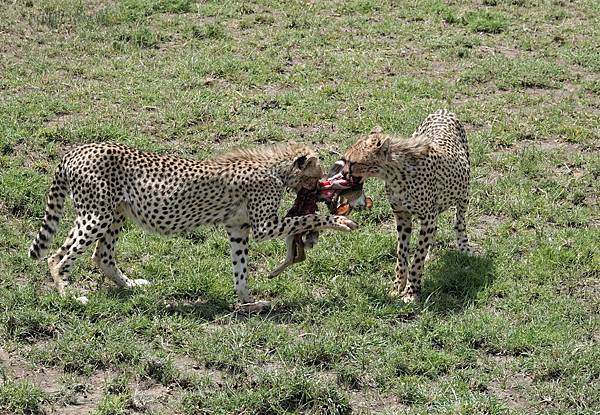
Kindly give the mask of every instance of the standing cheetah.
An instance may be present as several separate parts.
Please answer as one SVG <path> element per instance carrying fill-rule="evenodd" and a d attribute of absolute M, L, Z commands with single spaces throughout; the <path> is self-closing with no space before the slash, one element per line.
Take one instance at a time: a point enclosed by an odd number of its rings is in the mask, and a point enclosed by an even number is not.
<path fill-rule="evenodd" d="M 345 164 L 344 173 L 356 179 L 363 180 L 369 177 L 378 177 L 384 180 L 389 201 L 395 216 L 398 235 L 396 277 L 391 291 L 391 295 L 401 295 L 406 303 L 414 301 L 419 293 L 424 262 L 430 247 L 435 239 L 438 215 L 453 205 L 457 208 L 455 228 L 458 247 L 462 252 L 471 252 L 465 229 L 465 214 L 468 204 L 468 196 L 470 168 L 468 145 L 464 129 L 454 114 L 444 110 L 438 110 L 428 116 L 408 140 L 395 140 L 383 134 L 380 129 L 373 130 L 367 137 L 359 140 L 346 151 L 343 160 Z M 418 243 L 409 274 L 408 263 L 408 249 L 413 216 L 417 217 L 421 224 Z"/>
<path fill-rule="evenodd" d="M 287 188 L 298 191 L 304 188 L 315 188 L 322 171 L 316 153 L 307 146 L 296 144 L 282 144 L 247 150 L 240 150 L 204 161 L 196 161 L 146 152 L 111 143 L 81 145 L 66 153 L 58 168 L 49 192 L 43 224 L 29 251 L 30 257 L 37 260 L 44 256 L 55 235 L 68 191 L 72 196 L 76 213 L 75 223 L 62 247 L 48 259 L 50 272 L 59 292 L 64 295 L 72 262 L 97 240 L 93 259 L 103 273 L 121 287 L 130 287 L 149 283 L 144 280 L 132 280 L 124 276 L 115 263 L 115 246 L 125 218 L 130 218 L 147 230 L 165 234 L 171 234 L 193 229 L 202 224 L 223 224 L 229 237 L 236 293 L 243 304 L 253 303 L 247 287 L 247 248 L 250 229 L 255 239 L 260 240 L 327 229 L 350 230 L 356 227 L 355 223 L 345 217 L 310 215 L 293 218 L 278 218 L 278 210 L 283 194 Z"/>

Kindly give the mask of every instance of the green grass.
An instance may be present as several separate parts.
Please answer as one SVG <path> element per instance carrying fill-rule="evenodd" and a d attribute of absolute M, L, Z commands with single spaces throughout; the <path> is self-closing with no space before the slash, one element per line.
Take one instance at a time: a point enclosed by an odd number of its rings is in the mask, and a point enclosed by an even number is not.
<path fill-rule="evenodd" d="M 385 3 L 365 0 L 337 2 L 244 2 L 136 0 L 118 1 L 20 1 L 0 9 L 1 54 L 0 69 L 0 414 L 59 412 L 64 406 L 96 414 L 163 413 L 192 414 L 243 413 L 592 414 L 600 412 L 600 325 L 599 98 L 597 43 L 600 11 L 595 2 L 479 0 L 447 3 L 438 0 Z M 441 216 L 438 245 L 426 267 L 422 303 L 409 306 L 386 296 L 395 263 L 395 227 L 379 181 L 366 184 L 376 203 L 372 211 L 355 214 L 361 229 L 349 234 L 326 233 L 305 261 L 273 279 L 265 276 L 285 255 L 282 240 L 251 244 L 250 285 L 256 297 L 274 301 L 271 314 L 247 317 L 235 314 L 227 241 L 221 229 L 207 227 L 177 238 L 161 238 L 128 224 L 118 246 L 119 262 L 128 276 L 153 281 L 148 288 L 126 292 L 103 280 L 86 254 L 74 269 L 75 286 L 92 290 L 87 307 L 58 296 L 48 280 L 46 265 L 28 260 L 26 249 L 38 228 L 52 174 L 63 152 L 73 144 L 110 140 L 153 151 L 202 159 L 238 147 L 293 140 L 318 147 L 325 165 L 334 160 L 329 150 L 341 151 L 376 124 L 400 136 L 410 135 L 427 114 L 442 106 L 455 111 L 468 129 L 474 173 L 467 230 L 482 254 L 469 258 L 454 252 L 451 213 Z M 56 242 L 63 241 L 74 214 L 69 206 Z"/>
<path fill-rule="evenodd" d="M 22 414 L 39 413 L 42 409 L 45 399 L 44 394 L 41 390 L 31 383 L 27 381 L 19 382 L 12 381 L 5 378 L 0 386 L 0 411 L 8 413 Z"/>

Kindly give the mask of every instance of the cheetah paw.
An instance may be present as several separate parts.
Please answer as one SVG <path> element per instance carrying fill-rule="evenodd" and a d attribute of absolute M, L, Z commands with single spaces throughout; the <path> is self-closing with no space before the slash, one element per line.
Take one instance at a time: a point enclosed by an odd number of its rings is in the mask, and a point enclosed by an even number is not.
<path fill-rule="evenodd" d="M 481 250 L 479 246 L 472 243 L 469 243 L 471 244 L 459 246 L 458 249 L 462 254 L 470 256 L 477 256 L 481 255 Z"/>
<path fill-rule="evenodd" d="M 418 298 L 417 295 L 413 294 L 404 294 L 406 295 L 402 296 L 402 301 L 407 304 L 411 304 L 417 301 Z"/>
<path fill-rule="evenodd" d="M 335 229 L 343 231 L 348 232 L 357 228 L 358 226 L 355 222 L 348 218 L 344 216 L 333 216 L 334 220 L 333 230 L 334 229 Z"/>
<path fill-rule="evenodd" d="M 137 279 L 133 280 L 130 280 L 127 285 L 128 288 L 138 287 L 139 286 L 150 285 L 150 283 L 148 280 L 142 279 Z"/>
<path fill-rule="evenodd" d="M 250 314 L 258 314 L 267 311 L 271 309 L 271 302 L 267 301 L 256 301 L 256 302 L 241 304 L 238 309 L 238 311 L 243 313 Z"/>
<path fill-rule="evenodd" d="M 402 291 L 397 289 L 398 288 L 392 288 L 394 289 L 390 289 L 388 293 L 389 297 L 393 298 L 397 298 L 402 296 Z"/>
<path fill-rule="evenodd" d="M 88 304 L 89 300 L 86 296 L 81 296 L 75 297 L 74 295 L 73 299 L 77 302 L 82 303 L 80 304 L 84 305 Z"/>
<path fill-rule="evenodd" d="M 388 295 L 392 298 L 398 298 L 404 296 L 406 292 L 406 280 L 402 283 L 394 284 L 393 288 L 389 289 Z"/>

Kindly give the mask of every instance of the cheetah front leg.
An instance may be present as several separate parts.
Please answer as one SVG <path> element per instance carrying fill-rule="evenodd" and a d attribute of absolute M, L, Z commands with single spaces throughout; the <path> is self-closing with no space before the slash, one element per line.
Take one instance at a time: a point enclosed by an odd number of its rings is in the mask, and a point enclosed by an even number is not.
<path fill-rule="evenodd" d="M 260 312 L 270 307 L 270 302 L 266 301 L 261 301 L 255 302 L 253 298 L 250 294 L 247 286 L 248 274 L 247 266 L 248 248 L 248 244 L 250 229 L 249 224 L 243 224 L 239 226 L 225 226 L 229 237 L 231 258 L 234 276 L 234 281 L 235 291 L 241 303 L 240 309 L 245 312 Z"/>
<path fill-rule="evenodd" d="M 456 220 L 454 228 L 456 233 L 457 244 L 459 251 L 468 254 L 472 254 L 473 252 L 471 247 L 466 233 L 465 216 L 467 207 L 467 203 L 459 203 L 456 207 Z"/>
<path fill-rule="evenodd" d="M 350 231 L 357 228 L 357 224 L 353 221 L 344 216 L 322 216 L 315 214 L 309 214 L 298 217 L 288 217 L 280 219 L 278 216 L 274 215 L 267 219 L 260 218 L 259 220 L 253 222 L 253 235 L 256 240 L 262 241 L 283 236 L 305 234 L 314 231 L 319 231 L 327 229 L 346 231 Z"/>
<path fill-rule="evenodd" d="M 405 211 L 394 211 L 396 222 L 396 227 L 398 235 L 397 246 L 397 260 L 395 270 L 396 276 L 390 291 L 390 295 L 394 297 L 400 296 L 402 295 L 407 283 L 408 269 L 408 252 L 412 227 L 412 218 L 411 214 Z"/>
<path fill-rule="evenodd" d="M 437 214 L 431 214 L 421 220 L 418 244 L 417 245 L 411 266 L 411 270 L 408 277 L 408 281 L 403 293 L 403 301 L 406 303 L 412 303 L 417 299 L 420 291 L 421 285 L 422 274 L 426 257 L 431 246 L 434 242 L 437 230 Z"/>
<path fill-rule="evenodd" d="M 309 214 L 300 216 L 279 218 L 278 214 L 278 210 L 281 200 L 281 191 L 280 184 L 272 182 L 270 187 L 266 186 L 259 192 L 255 192 L 248 194 L 248 199 L 247 210 L 251 225 L 254 239 L 258 241 L 262 241 L 280 237 L 286 237 L 290 235 L 299 235 L 306 234 L 312 231 L 319 231 L 327 229 L 331 229 L 345 231 L 350 231 L 357 228 L 357 224 L 346 217 L 334 215 L 330 216 L 323 216 L 316 214 Z M 264 203 L 265 195 L 270 193 L 277 196 L 278 200 L 273 203 Z"/>
<path fill-rule="evenodd" d="M 310 214 L 297 217 L 280 218 L 277 214 L 277 204 L 266 205 L 260 202 L 261 197 L 251 197 L 248 206 L 248 215 L 251 223 L 253 236 L 258 242 L 283 236 L 292 238 L 289 243 L 294 244 L 294 237 L 313 231 L 318 231 L 326 229 L 335 229 L 345 231 L 349 231 L 357 227 L 356 223 L 343 216 L 322 216 L 315 214 Z M 247 278 L 246 261 L 249 225 L 245 224 L 239 227 L 230 225 L 227 230 L 230 235 L 231 251 L 237 293 L 242 303 L 249 303 L 253 301 L 248 292 L 246 284 Z M 249 311 L 259 311 L 270 305 L 268 302 L 259 302 L 253 307 L 244 307 Z M 296 258 L 304 252 L 297 252 L 298 245 L 296 242 L 296 247 L 292 246 L 291 251 Z"/>

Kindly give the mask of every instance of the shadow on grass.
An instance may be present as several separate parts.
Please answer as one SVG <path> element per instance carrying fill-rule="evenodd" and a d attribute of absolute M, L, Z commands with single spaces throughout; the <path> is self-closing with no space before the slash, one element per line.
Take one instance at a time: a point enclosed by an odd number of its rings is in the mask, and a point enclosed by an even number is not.
<path fill-rule="evenodd" d="M 453 250 L 440 250 L 439 254 L 426 270 L 421 297 L 423 308 L 442 314 L 460 311 L 473 302 L 480 291 L 492 283 L 495 276 L 495 265 L 493 259 L 486 255 L 467 255 Z"/>
<path fill-rule="evenodd" d="M 401 298 L 391 298 L 388 293 L 388 284 L 375 286 L 371 278 L 363 278 L 354 282 L 351 289 L 356 291 L 359 298 L 366 298 L 377 318 L 394 320 L 398 323 L 404 323 L 418 318 L 424 309 L 439 314 L 459 313 L 475 301 L 480 291 L 491 284 L 495 277 L 495 265 L 493 259 L 487 255 L 467 255 L 452 249 L 435 250 L 435 258 L 426 268 L 420 301 L 414 304 L 405 304 Z M 306 318 L 301 310 L 307 307 L 320 310 L 321 315 L 346 310 L 350 310 L 359 305 L 353 304 L 352 300 L 338 295 L 321 298 L 307 296 L 277 306 L 264 317 L 282 324 L 302 321 Z M 389 285 L 394 275 L 390 275 Z"/>
<path fill-rule="evenodd" d="M 176 315 L 204 322 L 216 320 L 232 312 L 232 305 L 224 299 L 190 292 L 191 293 L 169 293 L 169 295 L 156 297 L 150 296 L 137 300 L 136 309 L 142 309 L 147 313 L 151 313 L 159 315 Z M 126 290 L 115 287 L 105 291 L 104 295 L 124 302 L 129 299 L 138 295 L 132 290 Z"/>
<path fill-rule="evenodd" d="M 374 307 L 379 318 L 396 320 L 400 323 L 414 320 L 425 310 L 440 314 L 444 314 L 460 312 L 474 302 L 481 290 L 492 283 L 495 275 L 494 261 L 487 255 L 470 256 L 453 250 L 436 250 L 436 256 L 426 269 L 420 301 L 416 304 L 404 304 L 401 298 L 391 298 L 383 286 L 374 287 L 372 280 L 365 278 L 354 283 L 352 289 L 360 292 L 359 297 L 367 298 L 370 306 Z M 175 314 L 183 317 L 205 322 L 228 320 L 244 321 L 256 315 L 236 311 L 236 305 L 231 303 L 226 299 L 199 293 L 195 289 L 194 292 L 171 293 L 158 300 L 161 304 L 157 304 L 157 298 L 147 298 L 147 311 L 166 315 Z M 309 295 L 281 303 L 275 302 L 274 308 L 265 311 L 261 316 L 278 324 L 288 324 L 303 321 L 318 309 L 321 315 L 353 309 L 356 305 L 350 299 L 341 297 L 339 292 L 338 295 L 316 298 Z M 125 300 L 134 294 L 129 290 L 109 290 L 106 295 Z"/>
<path fill-rule="evenodd" d="M 175 314 L 186 317 L 190 317 L 200 321 L 204 321 L 208 322 L 217 320 L 231 313 L 232 311 L 231 305 L 225 301 L 218 299 L 212 299 L 206 302 L 200 301 L 188 302 L 190 301 L 173 301 L 166 305 L 165 312 L 168 314 Z"/>

